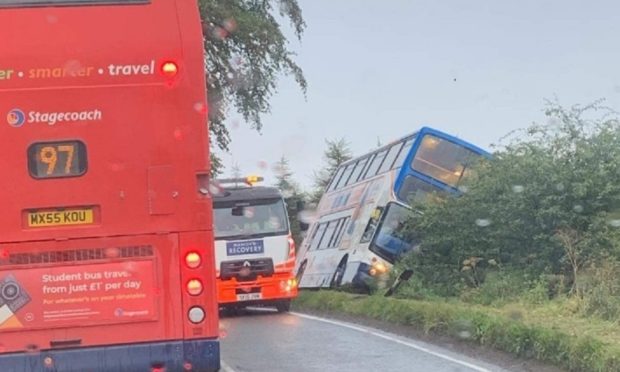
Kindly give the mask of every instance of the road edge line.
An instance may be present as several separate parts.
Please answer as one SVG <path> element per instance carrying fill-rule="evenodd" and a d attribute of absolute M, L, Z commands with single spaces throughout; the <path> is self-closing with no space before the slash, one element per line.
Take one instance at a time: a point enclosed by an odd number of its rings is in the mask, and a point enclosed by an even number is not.
<path fill-rule="evenodd" d="M 225 362 L 222 360 L 220 360 L 220 371 L 223 372 L 237 372 Z"/>
<path fill-rule="evenodd" d="M 371 329 L 343 322 L 305 314 L 296 312 L 291 312 L 291 314 L 303 318 L 322 322 L 354 330 L 388 340 L 417 350 L 437 357 L 466 367 L 479 372 L 492 372 L 489 369 L 479 366 L 470 363 L 429 349 L 388 335 L 389 334 L 377 332 Z"/>

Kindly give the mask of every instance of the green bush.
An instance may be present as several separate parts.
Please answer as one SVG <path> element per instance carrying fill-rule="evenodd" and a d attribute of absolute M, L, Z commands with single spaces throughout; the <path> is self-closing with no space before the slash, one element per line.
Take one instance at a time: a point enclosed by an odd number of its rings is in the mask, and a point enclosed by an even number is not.
<path fill-rule="evenodd" d="M 492 278 L 493 284 L 486 285 L 487 278 L 498 268 L 517 270 L 534 279 L 544 275 L 566 276 L 573 292 L 584 265 L 594 262 L 606 255 L 620 258 L 620 173 L 617 168 L 620 163 L 620 123 L 599 105 L 577 106 L 566 109 L 552 103 L 545 112 L 553 125 L 534 125 L 516 135 L 488 161 L 478 165 L 474 177 L 465 180 L 466 192 L 459 197 L 417 206 L 423 214 L 412 218 L 405 225 L 406 235 L 421 240 L 420 249 L 406 256 L 400 265 L 412 268 L 423 286 L 442 296 L 458 296 L 472 288 L 478 290 L 465 296 L 476 296 L 481 303 L 494 302 L 493 291 L 501 297 L 510 297 L 517 290 L 505 287 L 502 279 Z M 559 288 L 554 288 L 550 296 L 557 296 Z"/>
<path fill-rule="evenodd" d="M 583 316 L 595 316 L 605 320 L 610 320 L 615 321 L 620 320 L 620 263 L 612 259 L 608 259 L 591 268 L 584 273 L 581 283 L 578 289 L 578 293 L 582 303 L 582 307 L 581 311 Z"/>

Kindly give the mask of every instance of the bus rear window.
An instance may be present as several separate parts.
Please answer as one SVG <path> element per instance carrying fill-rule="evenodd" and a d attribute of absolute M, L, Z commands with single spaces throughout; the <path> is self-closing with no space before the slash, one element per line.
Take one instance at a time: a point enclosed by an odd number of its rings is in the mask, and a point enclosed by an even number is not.
<path fill-rule="evenodd" d="M 288 225 L 284 203 L 282 199 L 271 199 L 267 200 L 258 200 L 239 202 L 214 203 L 214 221 L 215 238 L 220 239 L 224 238 L 228 239 L 272 236 L 288 234 Z"/>
<path fill-rule="evenodd" d="M 413 169 L 423 174 L 440 181 L 452 187 L 457 187 L 468 173 L 475 162 L 480 156 L 462 146 L 440 138 L 430 135 L 426 135 L 423 139 L 417 151 L 412 164 Z"/>
<path fill-rule="evenodd" d="M 0 7 L 29 7 L 52 6 L 69 6 L 92 5 L 109 5 L 116 4 L 114 5 L 146 4 L 150 3 L 150 0 L 0 0 Z"/>

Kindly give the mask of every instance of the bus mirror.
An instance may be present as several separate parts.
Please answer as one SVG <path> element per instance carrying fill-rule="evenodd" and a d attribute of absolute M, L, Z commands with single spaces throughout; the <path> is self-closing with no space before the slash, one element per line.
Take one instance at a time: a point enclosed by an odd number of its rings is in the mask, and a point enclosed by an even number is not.
<path fill-rule="evenodd" d="M 392 285 L 386 292 L 384 296 L 389 297 L 393 295 L 398 288 L 402 283 L 403 282 L 407 281 L 411 278 L 413 274 L 413 270 L 411 269 L 405 269 L 397 278 Z"/>

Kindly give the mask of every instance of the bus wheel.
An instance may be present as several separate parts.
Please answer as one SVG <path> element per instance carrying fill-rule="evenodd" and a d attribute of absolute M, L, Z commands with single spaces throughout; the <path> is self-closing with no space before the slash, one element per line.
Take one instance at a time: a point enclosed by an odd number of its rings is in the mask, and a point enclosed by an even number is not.
<path fill-rule="evenodd" d="M 289 312 L 291 307 L 291 301 L 290 299 L 288 300 L 284 300 L 277 303 L 276 302 L 276 307 L 277 311 L 281 313 L 285 312 Z"/>
<path fill-rule="evenodd" d="M 331 282 L 330 287 L 334 289 L 340 287 L 346 270 L 347 261 L 346 257 L 342 259 L 342 260 L 338 266 L 334 274 Z"/>

